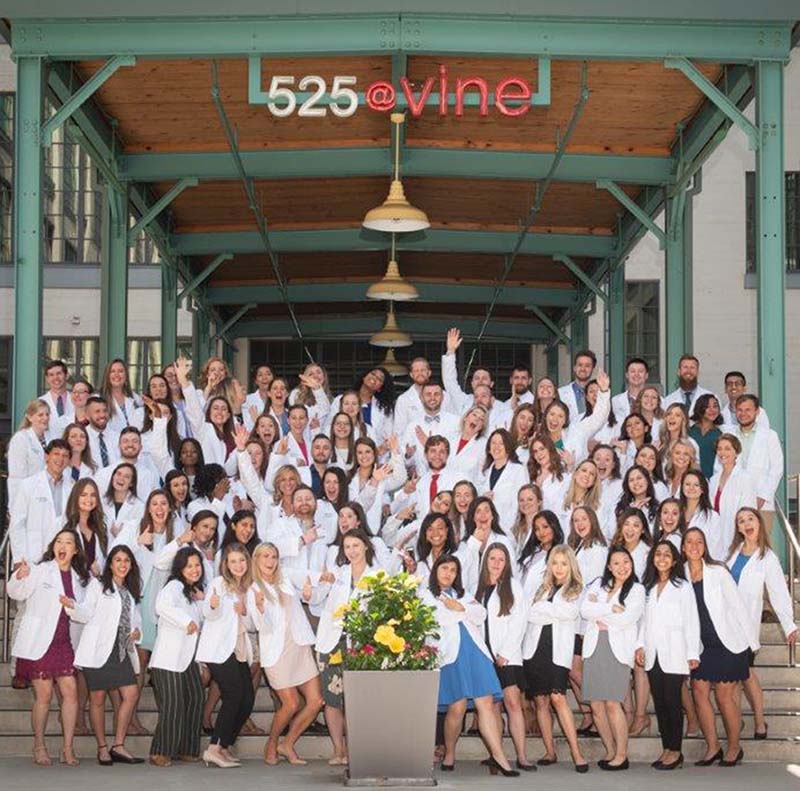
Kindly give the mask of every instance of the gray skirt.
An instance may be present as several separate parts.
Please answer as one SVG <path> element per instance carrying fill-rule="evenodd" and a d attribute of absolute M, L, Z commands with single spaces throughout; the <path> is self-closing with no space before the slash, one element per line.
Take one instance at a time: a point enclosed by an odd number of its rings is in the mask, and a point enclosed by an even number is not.
<path fill-rule="evenodd" d="M 124 659 L 120 661 L 116 644 L 104 665 L 99 668 L 84 668 L 83 671 L 87 686 L 90 691 L 110 690 L 126 686 L 135 685 L 137 681 L 129 655 L 125 655 Z"/>
<path fill-rule="evenodd" d="M 595 649 L 591 656 L 585 659 L 583 667 L 583 673 L 582 694 L 585 700 L 594 701 L 605 700 L 623 702 L 630 687 L 631 668 L 618 660 L 614 655 L 610 645 L 607 631 L 600 631 Z"/>

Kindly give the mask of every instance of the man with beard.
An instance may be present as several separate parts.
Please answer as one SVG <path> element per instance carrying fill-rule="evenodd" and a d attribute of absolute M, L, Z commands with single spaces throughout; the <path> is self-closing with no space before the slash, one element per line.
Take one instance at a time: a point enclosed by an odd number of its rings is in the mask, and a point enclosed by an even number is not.
<path fill-rule="evenodd" d="M 509 380 L 511 388 L 512 396 L 504 403 L 512 413 L 519 405 L 527 403 L 533 403 L 534 397 L 531 390 L 532 378 L 530 367 L 521 363 L 517 363 L 512 370 Z"/>
<path fill-rule="evenodd" d="M 713 392 L 699 385 L 698 381 L 700 366 L 699 360 L 694 355 L 686 354 L 680 357 L 677 373 L 679 387 L 663 398 L 663 408 L 667 409 L 671 404 L 678 403 L 684 406 L 688 414 L 692 414 L 696 400 L 702 395 L 707 394 L 715 395 Z"/>
<path fill-rule="evenodd" d="M 570 424 L 577 422 L 586 410 L 585 391 L 588 384 L 592 377 L 597 361 L 595 353 L 590 350 L 581 350 L 575 354 L 573 364 L 574 379 L 566 385 L 559 388 L 558 397 L 569 408 Z"/>
<path fill-rule="evenodd" d="M 431 370 L 429 362 L 424 357 L 416 357 L 409 366 L 409 375 L 412 382 L 411 386 L 396 399 L 394 417 L 394 431 L 398 437 L 403 437 L 407 428 L 412 421 L 421 419 L 424 410 L 422 402 L 422 388 L 431 380 Z"/>

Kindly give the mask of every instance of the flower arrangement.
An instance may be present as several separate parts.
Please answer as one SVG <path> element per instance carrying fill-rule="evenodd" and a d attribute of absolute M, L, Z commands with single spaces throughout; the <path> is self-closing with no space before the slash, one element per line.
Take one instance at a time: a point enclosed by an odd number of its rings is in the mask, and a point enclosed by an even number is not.
<path fill-rule="evenodd" d="M 347 670 L 428 670 L 436 667 L 438 660 L 436 648 L 428 644 L 432 638 L 438 637 L 438 626 L 434 608 L 423 603 L 417 592 L 419 579 L 406 573 L 391 575 L 381 570 L 375 574 L 362 577 L 356 585 L 356 595 L 348 602 L 340 606 L 334 614 L 335 618 L 342 620 L 344 631 L 348 638 L 348 646 L 343 657 L 337 657 Z"/>

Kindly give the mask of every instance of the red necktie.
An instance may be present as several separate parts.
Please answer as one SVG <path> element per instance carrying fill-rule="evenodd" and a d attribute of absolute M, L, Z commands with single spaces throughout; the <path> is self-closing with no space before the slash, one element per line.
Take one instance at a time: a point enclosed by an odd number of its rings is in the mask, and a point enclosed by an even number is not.
<path fill-rule="evenodd" d="M 431 479 L 429 491 L 429 497 L 431 504 L 435 498 L 437 494 L 438 488 L 438 480 L 440 473 L 433 473 Z"/>

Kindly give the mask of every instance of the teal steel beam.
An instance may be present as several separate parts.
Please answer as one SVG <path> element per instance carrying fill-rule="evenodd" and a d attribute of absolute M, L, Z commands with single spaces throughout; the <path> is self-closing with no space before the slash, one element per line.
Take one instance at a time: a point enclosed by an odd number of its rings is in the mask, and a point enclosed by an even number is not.
<path fill-rule="evenodd" d="M 582 283 L 596 296 L 605 301 L 606 295 L 593 279 L 581 269 L 581 267 L 568 255 L 564 253 L 558 253 L 552 256 L 553 260 L 561 263 Z"/>
<path fill-rule="evenodd" d="M 127 359 L 128 270 L 128 253 L 127 242 L 128 208 L 127 193 L 119 191 L 107 184 L 105 192 L 107 210 L 103 233 L 103 249 L 101 283 L 100 359 L 101 369 L 114 358 Z"/>
<path fill-rule="evenodd" d="M 558 384 L 559 380 L 559 347 L 558 343 L 553 345 L 548 345 L 546 351 L 547 375 L 554 383 Z"/>
<path fill-rule="evenodd" d="M 127 54 L 149 57 L 218 57 L 242 55 L 285 55 L 289 56 L 391 54 L 396 50 L 417 54 L 454 54 L 544 56 L 562 58 L 663 59 L 679 54 L 689 58 L 723 62 L 747 62 L 758 59 L 781 61 L 789 57 L 792 22 L 678 21 L 624 19 L 537 18 L 532 16 L 379 14 L 370 16 L 341 14 L 336 16 L 207 18 L 177 17 L 110 19 L 14 19 L 13 42 L 15 56 L 36 55 L 68 60 Z"/>
<path fill-rule="evenodd" d="M 256 303 L 251 302 L 245 305 L 244 305 L 218 329 L 212 339 L 212 340 L 216 340 L 222 337 L 232 329 L 246 313 L 257 306 Z"/>
<path fill-rule="evenodd" d="M 526 305 L 524 309 L 531 311 L 552 333 L 559 343 L 569 344 L 571 340 L 549 316 L 541 309 L 535 305 Z"/>
<path fill-rule="evenodd" d="M 128 242 L 129 246 L 133 246 L 141 232 L 185 190 L 198 185 L 199 181 L 197 177 L 187 177 L 181 179 L 172 187 L 145 212 L 130 230 L 128 234 Z"/>
<path fill-rule="evenodd" d="M 388 235 L 356 228 L 289 231 L 270 231 L 270 239 L 274 250 L 278 253 L 329 251 L 389 250 L 390 244 Z M 458 231 L 430 229 L 423 232 L 416 232 L 398 236 L 396 249 L 435 252 L 464 252 L 506 254 L 518 236 L 516 231 Z M 615 253 L 616 238 L 609 235 L 548 233 L 529 233 L 523 241 L 521 254 L 536 255 L 552 255 L 563 253 L 578 257 L 604 257 Z M 219 232 L 179 233 L 172 236 L 172 249 L 179 255 L 216 254 L 223 250 L 238 253 L 263 253 L 263 243 L 259 232 Z"/>
<path fill-rule="evenodd" d="M 209 322 L 207 314 L 201 310 L 195 310 L 192 314 L 192 360 L 195 371 L 199 371 L 202 366 L 208 358 L 209 336 Z"/>
<path fill-rule="evenodd" d="M 332 313 L 328 315 L 316 315 L 301 318 L 304 338 L 323 339 L 365 337 L 381 329 L 385 322 L 385 313 L 361 314 Z M 474 339 L 480 330 L 483 319 L 474 317 L 409 314 L 397 311 L 399 324 L 417 338 L 441 339 L 455 321 L 467 340 Z M 544 343 L 550 339 L 551 332 L 537 321 L 509 321 L 495 318 L 483 340 L 513 341 L 528 343 Z M 273 319 L 253 319 L 239 322 L 232 332 L 233 337 L 283 337 L 290 338 L 294 336 L 293 326 L 288 318 Z"/>
<path fill-rule="evenodd" d="M 757 150 L 759 143 L 758 131 L 755 126 L 726 94 L 715 86 L 710 80 L 685 57 L 677 58 L 667 58 L 664 63 L 666 68 L 679 70 L 697 87 L 706 95 L 713 104 L 717 107 L 736 125 L 742 130 L 747 137 L 750 150 Z"/>
<path fill-rule="evenodd" d="M 54 130 L 58 128 L 69 118 L 121 67 L 135 65 L 136 58 L 129 55 L 118 55 L 111 58 L 70 96 L 42 126 L 42 140 L 44 145 L 51 145 Z"/>
<path fill-rule="evenodd" d="M 176 270 L 166 262 L 161 263 L 161 348 L 162 364 L 165 366 L 177 358 L 177 313 L 178 309 L 177 288 L 177 277 Z"/>
<path fill-rule="evenodd" d="M 365 291 L 374 281 L 360 280 L 346 283 L 322 282 L 295 283 L 288 286 L 289 295 L 293 303 L 316 303 L 359 302 L 363 300 Z M 453 282 L 424 282 L 411 278 L 406 278 L 419 290 L 419 297 L 415 302 L 486 304 L 491 299 L 494 289 L 491 285 L 476 285 Z M 261 304 L 281 303 L 283 298 L 277 284 L 253 286 L 212 286 L 207 288 L 205 294 L 208 305 L 234 305 L 252 301 Z M 498 305 L 525 305 L 533 303 L 538 306 L 571 307 L 575 298 L 573 288 L 543 288 L 515 285 L 506 289 L 498 298 Z"/>
<path fill-rule="evenodd" d="M 225 261 L 230 260 L 234 257 L 232 253 L 222 253 L 214 258 L 200 273 L 193 278 L 189 282 L 179 294 L 178 299 L 179 304 L 185 297 L 191 294 Z"/>
<path fill-rule="evenodd" d="M 596 182 L 596 188 L 607 190 L 641 223 L 651 232 L 655 235 L 658 240 L 660 249 L 664 249 L 665 235 L 661 228 L 659 228 L 650 216 L 620 187 L 615 183 L 607 179 L 601 179 Z"/>
<path fill-rule="evenodd" d="M 684 209 L 685 191 L 681 191 L 678 195 L 668 199 L 665 221 L 667 232 L 665 255 L 666 366 L 664 379 L 666 392 L 671 390 L 680 357 L 688 352 L 690 344 L 687 334 L 686 304 L 684 299 L 686 270 L 685 247 L 685 214 Z"/>
<path fill-rule="evenodd" d="M 585 311 L 574 313 L 571 320 L 570 342 L 570 355 L 573 361 L 577 352 L 584 350 L 588 348 L 588 318 Z"/>
<path fill-rule="evenodd" d="M 371 176 L 383 176 L 392 171 L 391 149 L 382 147 L 357 147 L 353 148 L 302 148 L 260 151 L 241 151 L 241 157 L 249 176 L 259 180 Z M 535 180 L 545 178 L 555 154 L 543 152 L 479 150 L 405 146 L 403 154 L 402 173 L 404 177 L 457 177 L 481 179 Z M 677 160 L 671 157 L 628 155 L 602 155 L 565 153 L 558 170 L 558 181 L 590 182 L 606 178 L 630 184 L 647 184 L 660 185 L 673 182 L 676 177 Z M 203 180 L 231 180 L 240 178 L 229 154 L 212 152 L 134 153 L 120 157 L 120 166 L 125 177 L 136 182 L 146 182 L 172 180 L 194 175 Z"/>
<path fill-rule="evenodd" d="M 787 443 L 785 292 L 786 249 L 785 240 L 784 117 L 783 109 L 784 91 L 782 63 L 756 63 L 756 121 L 760 134 L 760 145 L 756 154 L 756 264 L 758 283 L 758 336 L 759 394 L 770 419 L 771 426 L 777 433 L 785 450 Z M 786 469 L 778 496 L 786 511 Z"/>
<path fill-rule="evenodd" d="M 608 298 L 606 302 L 606 318 L 608 330 L 608 372 L 611 378 L 611 386 L 614 393 L 622 392 L 625 387 L 625 366 L 626 362 L 625 339 L 625 262 L 619 262 L 611 271 L 608 281 Z"/>
<path fill-rule="evenodd" d="M 15 252 L 14 327 L 12 393 L 13 425 L 17 425 L 22 418 L 28 403 L 40 393 L 42 341 L 43 243 L 42 227 L 43 209 L 42 188 L 43 154 L 40 142 L 40 134 L 43 105 L 44 73 L 42 60 L 36 56 L 18 59 L 14 144 L 15 150 L 13 209 Z"/>

